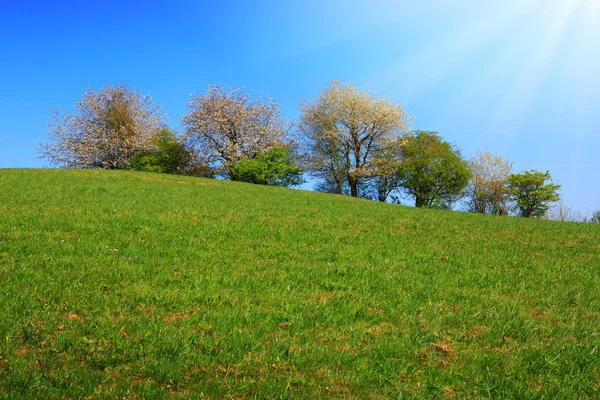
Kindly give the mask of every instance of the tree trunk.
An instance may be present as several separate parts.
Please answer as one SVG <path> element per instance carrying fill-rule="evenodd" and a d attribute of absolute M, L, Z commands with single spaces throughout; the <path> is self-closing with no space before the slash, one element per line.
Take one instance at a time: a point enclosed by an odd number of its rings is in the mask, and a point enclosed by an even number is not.
<path fill-rule="evenodd" d="M 343 185 L 341 179 L 335 178 L 335 182 L 337 187 L 337 194 L 342 195 L 343 195 Z"/>
<path fill-rule="evenodd" d="M 348 182 L 350 189 L 352 198 L 353 197 L 358 197 L 357 183 L 358 183 L 356 178 L 348 176 Z"/>

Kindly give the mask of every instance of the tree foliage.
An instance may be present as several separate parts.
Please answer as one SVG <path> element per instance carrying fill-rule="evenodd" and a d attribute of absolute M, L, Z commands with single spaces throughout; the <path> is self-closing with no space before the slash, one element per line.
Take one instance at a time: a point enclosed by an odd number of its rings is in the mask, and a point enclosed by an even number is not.
<path fill-rule="evenodd" d="M 226 176 L 230 176 L 230 168 L 238 161 L 244 159 L 251 159 L 264 152 L 276 147 L 289 146 L 289 142 L 287 138 L 288 127 L 283 117 L 279 104 L 269 99 L 253 98 L 239 88 L 227 88 L 221 85 L 209 85 L 202 95 L 192 95 L 188 107 L 191 111 L 182 118 L 186 133 L 186 139 L 190 147 L 195 153 L 196 157 Z"/>
<path fill-rule="evenodd" d="M 163 127 L 158 131 L 153 139 L 153 150 L 135 155 L 129 162 L 129 168 L 135 170 L 150 172 L 177 174 L 183 174 L 188 168 L 192 160 L 191 155 L 186 148 L 184 143 L 178 139 L 175 133 L 170 128 Z"/>
<path fill-rule="evenodd" d="M 367 185 L 369 180 L 380 175 L 384 163 L 377 158 L 384 154 L 387 147 L 392 146 L 399 140 L 401 132 L 405 130 L 408 124 L 408 117 L 400 104 L 396 104 L 384 98 L 377 98 L 370 94 L 356 88 L 351 84 L 334 81 L 321 91 L 315 102 L 302 104 L 299 129 L 305 138 L 309 160 L 309 167 L 313 174 L 323 180 L 327 189 L 343 195 L 346 187 L 349 191 L 351 196 L 358 197 L 360 193 L 360 187 Z"/>
<path fill-rule="evenodd" d="M 402 161 L 398 170 L 398 174 L 400 185 L 409 196 L 414 197 L 416 207 L 435 208 L 450 208 L 452 204 L 462 196 L 471 176 L 468 164 L 462 157 L 459 150 L 449 143 L 442 140 L 437 132 L 417 131 L 407 136 L 405 143 L 401 148 L 401 155 Z"/>
<path fill-rule="evenodd" d="M 535 170 L 531 170 L 521 174 L 512 174 L 509 178 L 509 187 L 511 191 L 511 195 L 515 202 L 520 216 L 528 218 L 541 218 L 545 216 L 550 206 L 550 203 L 561 200 L 558 192 L 561 186 L 551 182 L 551 176 L 549 172 L 543 173 Z"/>
<path fill-rule="evenodd" d="M 493 214 L 500 215 L 508 215 L 510 208 L 510 195 L 508 187 L 508 181 L 511 174 L 513 164 L 506 159 L 487 152 L 480 152 L 468 163 L 472 173 L 472 177 L 466 192 L 466 202 L 468 210 L 472 212 Z"/>
<path fill-rule="evenodd" d="M 236 161 L 228 171 L 232 180 L 271 186 L 287 187 L 298 186 L 304 182 L 302 175 L 302 169 L 296 162 L 290 149 L 282 147 L 274 147 L 252 158 L 247 158 Z"/>
<path fill-rule="evenodd" d="M 595 223 L 600 224 L 600 210 L 594 212 L 590 220 L 591 223 Z"/>
<path fill-rule="evenodd" d="M 48 141 L 40 146 L 41 157 L 47 159 L 51 165 L 70 168 L 85 168 L 118 169 L 126 168 L 130 159 L 138 154 L 152 150 L 153 136 L 163 123 L 163 115 L 158 107 L 153 104 L 150 95 L 143 96 L 136 90 L 124 85 L 108 85 L 98 90 L 87 89 L 83 92 L 81 100 L 75 103 L 75 112 L 62 114 L 59 110 L 52 110 L 52 116 L 48 124 Z"/>

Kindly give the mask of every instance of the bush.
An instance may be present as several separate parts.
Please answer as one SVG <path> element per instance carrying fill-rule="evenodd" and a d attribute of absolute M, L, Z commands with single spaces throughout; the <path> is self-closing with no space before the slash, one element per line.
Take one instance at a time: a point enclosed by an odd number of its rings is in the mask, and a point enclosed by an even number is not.
<path fill-rule="evenodd" d="M 229 175 L 231 180 L 271 186 L 288 187 L 301 185 L 304 181 L 302 177 L 302 170 L 294 159 L 290 149 L 282 147 L 276 147 L 259 154 L 255 157 L 242 159 L 236 162 L 229 170 Z"/>
<path fill-rule="evenodd" d="M 189 167 L 192 157 L 185 147 L 185 145 L 177 139 L 175 133 L 168 128 L 162 128 L 157 133 L 153 141 L 154 150 L 148 152 L 142 153 L 129 160 L 129 169 L 140 171 L 151 172 L 175 174 L 182 174 Z"/>

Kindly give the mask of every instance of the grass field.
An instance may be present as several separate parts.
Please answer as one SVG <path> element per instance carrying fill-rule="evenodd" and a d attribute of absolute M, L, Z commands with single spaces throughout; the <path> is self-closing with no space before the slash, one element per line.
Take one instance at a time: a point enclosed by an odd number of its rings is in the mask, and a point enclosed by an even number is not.
<path fill-rule="evenodd" d="M 75 170 L 0 170 L 0 398 L 376 398 L 591 398 L 600 396 L 600 225 L 576 224 L 414 209 L 330 195 L 211 180 L 143 173 Z"/>

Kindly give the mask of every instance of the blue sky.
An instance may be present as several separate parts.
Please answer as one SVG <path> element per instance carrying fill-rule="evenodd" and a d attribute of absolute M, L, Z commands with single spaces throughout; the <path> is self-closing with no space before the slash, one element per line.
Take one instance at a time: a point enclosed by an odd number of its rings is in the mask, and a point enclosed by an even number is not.
<path fill-rule="evenodd" d="M 86 86 L 100 87 L 108 83 L 126 83 L 152 95 L 155 102 L 162 104 L 173 127 L 178 127 L 190 93 L 200 93 L 209 82 L 243 87 L 256 96 L 268 95 L 280 101 L 289 120 L 297 118 L 300 101 L 312 98 L 332 78 L 350 81 L 367 90 L 405 104 L 405 109 L 415 117 L 414 128 L 439 131 L 444 138 L 457 144 L 467 157 L 482 149 L 512 159 L 517 171 L 529 169 L 549 170 L 562 187 L 565 204 L 586 212 L 600 207 L 600 0 L 476 0 L 384 1 L 332 0 L 219 2 L 179 1 L 52 1 L 0 0 L 0 167 L 41 167 L 45 162 L 36 158 L 36 140 L 44 138 L 46 121 L 53 106 L 69 111 Z"/>

